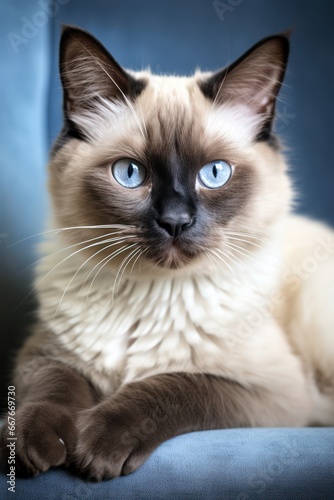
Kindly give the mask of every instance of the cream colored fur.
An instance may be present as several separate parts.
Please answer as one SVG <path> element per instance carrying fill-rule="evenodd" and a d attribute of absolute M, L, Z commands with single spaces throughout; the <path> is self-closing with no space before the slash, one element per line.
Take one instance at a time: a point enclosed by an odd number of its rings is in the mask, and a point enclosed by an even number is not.
<path fill-rule="evenodd" d="M 92 249 L 71 255 L 77 248 L 63 248 L 99 235 L 93 231 L 67 231 L 49 235 L 42 248 L 44 257 L 38 267 L 36 283 L 40 305 L 39 317 L 47 332 L 39 329 L 26 345 L 20 356 L 23 368 L 27 356 L 40 346 L 52 357 L 64 359 L 84 373 L 106 393 L 114 391 L 122 384 L 158 373 L 180 371 L 211 373 L 235 380 L 244 386 L 262 388 L 273 396 L 281 411 L 263 416 L 263 425 L 283 425 L 334 424 L 334 310 L 330 298 L 333 294 L 334 258 L 334 233 L 327 227 L 290 214 L 291 191 L 283 157 L 264 143 L 253 144 L 252 140 L 257 123 L 247 108 L 234 105 L 213 106 L 202 96 L 195 82 L 201 75 L 191 78 L 150 77 L 150 83 L 131 109 L 122 105 L 112 106 L 102 100 L 98 113 L 78 115 L 76 119 L 89 132 L 90 144 L 72 140 L 57 154 L 50 167 L 55 217 L 51 227 L 61 227 L 93 224 L 92 212 L 81 199 L 80 178 L 97 164 L 111 163 L 117 155 L 140 158 L 145 144 L 145 121 L 154 120 L 156 109 L 164 110 L 165 119 L 173 127 L 173 115 L 181 108 L 205 147 L 217 142 L 224 156 L 238 170 L 246 160 L 256 171 L 257 189 L 243 213 L 237 215 L 226 230 L 216 230 L 214 251 L 177 270 L 160 267 L 143 256 L 132 260 L 115 287 L 115 277 L 123 258 L 104 266 L 91 284 L 98 267 L 84 283 L 98 261 L 94 257 L 84 263 L 92 254 Z M 137 197 L 150 195 L 144 189 L 139 193 L 124 193 L 124 203 L 138 203 Z M 296 266 L 303 266 L 312 271 L 299 278 Z M 229 230 L 239 234 L 239 240 L 228 240 Z M 217 248 L 230 253 L 223 263 Z M 159 123 L 154 140 L 159 141 Z M 227 247 L 230 242 L 241 247 Z M 134 112 L 140 124 L 133 118 Z"/>

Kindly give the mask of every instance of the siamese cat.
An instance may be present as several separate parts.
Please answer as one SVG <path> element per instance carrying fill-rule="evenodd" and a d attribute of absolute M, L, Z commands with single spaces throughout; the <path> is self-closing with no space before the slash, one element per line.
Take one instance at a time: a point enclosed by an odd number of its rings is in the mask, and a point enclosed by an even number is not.
<path fill-rule="evenodd" d="M 135 471 L 161 442 L 186 432 L 233 427 L 334 425 L 334 309 L 332 304 L 334 268 L 334 233 L 326 226 L 291 214 L 293 194 L 282 149 L 273 129 L 275 106 L 287 64 L 289 47 L 287 35 L 274 35 L 259 42 L 234 63 L 215 73 L 197 71 L 192 77 L 158 76 L 148 71 L 134 72 L 123 69 L 94 37 L 79 28 L 64 27 L 60 49 L 60 71 L 64 94 L 64 127 L 51 153 L 48 178 L 54 212 L 42 246 L 43 257 L 37 267 L 36 286 L 39 303 L 38 316 L 31 336 L 19 353 L 14 378 L 18 399 L 16 422 L 16 467 L 23 474 L 34 475 L 60 465 L 70 466 L 90 479 L 112 478 Z M 8 429 L 2 429 L 2 439 L 5 447 Z"/>

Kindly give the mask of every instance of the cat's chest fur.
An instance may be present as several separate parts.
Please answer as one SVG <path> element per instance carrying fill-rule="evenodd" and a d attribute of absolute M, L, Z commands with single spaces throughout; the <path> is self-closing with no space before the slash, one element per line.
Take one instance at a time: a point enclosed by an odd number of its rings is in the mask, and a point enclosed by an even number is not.
<path fill-rule="evenodd" d="M 110 390 L 115 389 L 119 384 L 160 372 L 177 371 L 227 373 L 233 363 L 233 340 L 237 333 L 238 324 L 259 297 L 259 286 L 250 286 L 251 279 L 247 283 L 234 279 L 230 272 L 201 273 L 171 277 L 152 276 L 144 279 L 123 279 L 118 289 L 114 284 L 113 275 L 105 271 L 98 274 L 93 282 L 91 278 L 85 282 L 89 270 L 73 257 L 66 260 L 56 269 L 56 273 L 45 274 L 51 264 L 56 265 L 60 260 L 56 254 L 52 263 L 48 257 L 47 267 L 41 266 L 40 270 L 41 280 L 39 284 L 41 301 L 40 316 L 48 324 L 60 345 L 80 358 L 84 365 L 102 374 L 105 379 L 110 381 Z M 266 283 L 265 273 L 261 278 L 261 290 L 268 288 L 272 277 Z M 253 263 L 255 276 L 260 277 L 257 266 Z M 244 338 L 242 344 L 246 353 L 248 343 Z M 238 346 L 238 365 L 242 355 Z M 108 384 L 103 384 L 106 391 Z"/>

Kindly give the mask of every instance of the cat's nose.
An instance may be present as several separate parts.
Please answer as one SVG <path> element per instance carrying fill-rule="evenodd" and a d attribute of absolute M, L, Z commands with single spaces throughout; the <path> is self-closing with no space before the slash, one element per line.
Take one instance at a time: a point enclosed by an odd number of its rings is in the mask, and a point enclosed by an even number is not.
<path fill-rule="evenodd" d="M 188 214 L 179 214 L 172 216 L 168 215 L 160 217 L 156 219 L 159 226 L 169 233 L 168 234 L 174 238 L 178 237 L 184 230 L 192 225 L 194 218 Z"/>

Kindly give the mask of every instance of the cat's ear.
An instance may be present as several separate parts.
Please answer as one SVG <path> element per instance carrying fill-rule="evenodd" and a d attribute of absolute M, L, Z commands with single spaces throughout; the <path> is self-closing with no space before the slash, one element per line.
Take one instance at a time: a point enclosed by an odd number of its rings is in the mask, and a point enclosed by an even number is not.
<path fill-rule="evenodd" d="M 235 62 L 222 70 L 212 75 L 200 84 L 202 90 L 205 95 L 219 105 L 226 103 L 245 106 L 251 114 L 257 115 L 259 119 L 260 129 L 258 133 L 259 138 L 264 139 L 270 134 L 275 108 L 276 99 L 284 78 L 289 52 L 289 43 L 288 34 L 270 36 L 260 41 Z"/>
<path fill-rule="evenodd" d="M 113 101 L 135 97 L 143 89 L 143 83 L 130 76 L 114 59 L 100 42 L 87 32 L 79 28 L 64 25 L 60 46 L 60 72 L 64 93 L 64 112 L 69 118 L 74 113 L 93 108 L 97 100 L 104 98 Z"/>

